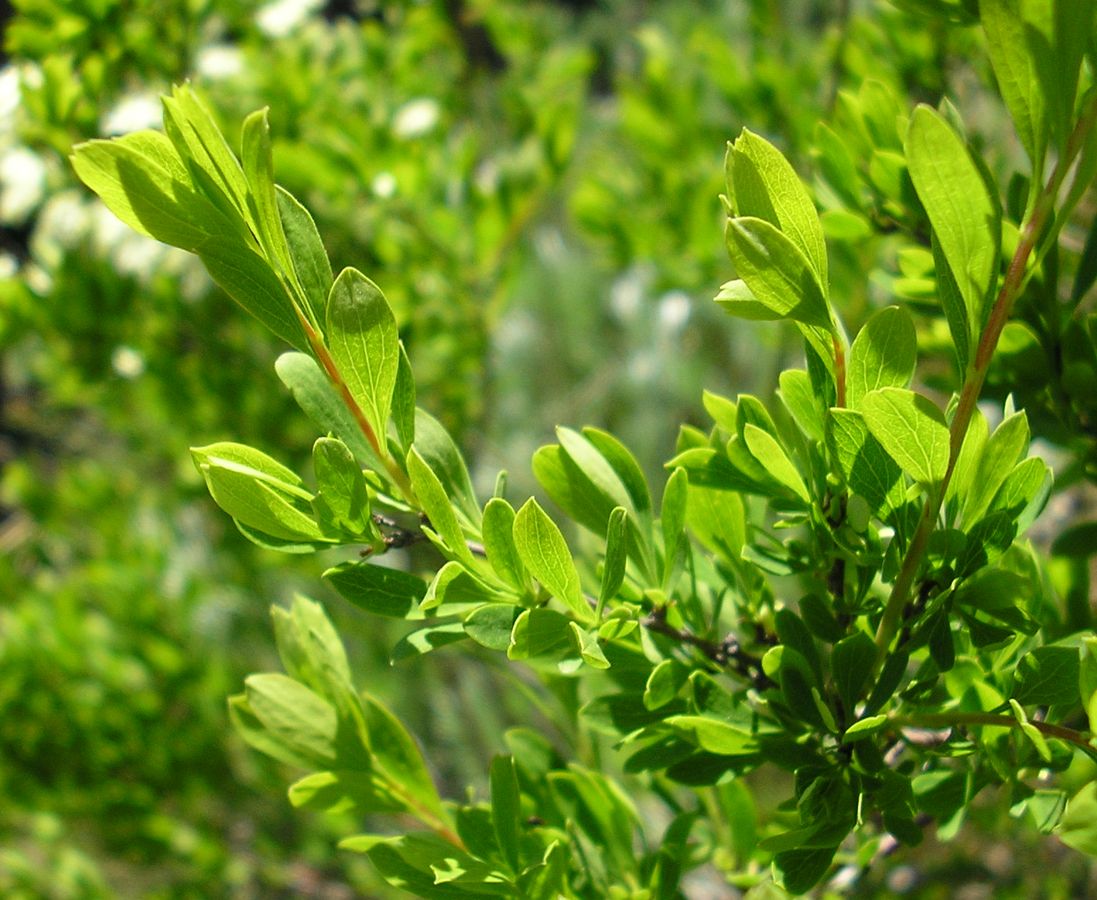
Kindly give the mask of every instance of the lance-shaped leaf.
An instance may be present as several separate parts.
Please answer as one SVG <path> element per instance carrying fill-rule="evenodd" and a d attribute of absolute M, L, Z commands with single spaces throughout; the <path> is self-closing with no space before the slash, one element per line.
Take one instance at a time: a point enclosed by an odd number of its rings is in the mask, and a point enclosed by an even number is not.
<path fill-rule="evenodd" d="M 753 217 L 740 217 L 727 220 L 725 235 L 728 251 L 737 272 L 757 301 L 780 317 L 824 328 L 830 328 L 830 313 L 818 277 L 804 252 L 785 235 L 767 221 Z"/>
<path fill-rule="evenodd" d="M 855 411 L 843 409 L 831 409 L 828 414 L 826 439 L 852 492 L 866 499 L 873 514 L 882 516 L 891 508 L 896 507 L 902 502 L 903 490 L 902 471 L 868 429 L 863 416 Z"/>
<path fill-rule="evenodd" d="M 617 507 L 611 512 L 607 528 L 606 548 L 602 578 L 598 601 L 598 610 L 604 609 L 606 604 L 617 592 L 623 583 L 627 565 L 626 532 L 627 511 L 622 507 Z"/>
<path fill-rule="evenodd" d="M 484 508 L 482 527 L 483 540 L 488 560 L 496 574 L 507 584 L 519 591 L 526 590 L 526 574 L 513 535 L 515 512 L 509 503 L 504 499 L 496 497 L 491 499 Z"/>
<path fill-rule="evenodd" d="M 249 676 L 245 682 L 245 696 L 249 710 L 274 739 L 305 759 L 315 768 L 328 768 L 335 762 L 338 722 L 335 709 L 328 702 L 300 683 L 282 674 L 260 674 Z"/>
<path fill-rule="evenodd" d="M 737 216 L 752 216 L 767 221 L 792 240 L 807 257 L 825 293 L 827 281 L 827 261 L 825 241 L 819 216 L 804 183 L 778 149 L 756 134 L 744 129 L 729 150 L 730 160 L 725 166 L 730 178 L 728 192 Z"/>
<path fill-rule="evenodd" d="M 965 304 L 974 334 L 980 333 L 984 322 L 986 303 L 996 277 L 1001 236 L 1001 211 L 962 139 L 938 112 L 921 104 L 913 112 L 904 148 L 910 175 Z"/>
<path fill-rule="evenodd" d="M 417 446 L 413 446 L 407 457 L 407 469 L 412 486 L 433 529 L 437 533 L 456 559 L 475 571 L 476 566 L 450 499 L 441 481 L 419 452 Z"/>
<path fill-rule="evenodd" d="M 325 322 L 327 298 L 334 279 L 331 265 L 314 221 L 307 210 L 292 194 L 275 184 L 277 208 L 294 271 L 318 325 Z"/>
<path fill-rule="evenodd" d="M 555 597 L 565 603 L 582 623 L 593 624 L 595 615 L 583 596 L 578 572 L 568 546 L 558 527 L 532 497 L 517 512 L 514 524 L 514 538 L 519 554 L 530 573 Z"/>
<path fill-rule="evenodd" d="M 353 416 L 344 404 L 317 362 L 308 354 L 297 352 L 289 352 L 281 355 L 275 362 L 275 370 L 280 379 L 290 391 L 300 408 L 321 431 L 332 434 L 342 440 L 351 450 L 359 463 L 378 470 L 383 466 L 369 445 Z"/>
<path fill-rule="evenodd" d="M 322 574 L 343 598 L 360 608 L 376 615 L 413 620 L 425 617 L 419 606 L 427 591 L 427 585 L 422 579 L 403 571 L 379 565 L 347 562 L 327 570 Z"/>
<path fill-rule="evenodd" d="M 850 349 L 847 370 L 847 395 L 849 406 L 857 408 L 862 397 L 869 392 L 881 387 L 909 388 L 914 374 L 917 356 L 916 332 L 912 318 L 904 308 L 892 306 L 881 310 L 870 318 L 858 334 Z"/>
<path fill-rule="evenodd" d="M 399 364 L 399 338 L 395 318 L 381 290 L 369 279 L 353 268 L 347 268 L 340 273 L 329 294 L 326 317 L 328 346 L 337 367 L 352 396 L 360 407 L 379 441 L 384 441 Z"/>
<path fill-rule="evenodd" d="M 248 208 L 254 219 L 260 244 L 269 261 L 283 273 L 284 277 L 296 284 L 296 274 L 283 228 L 273 176 L 273 164 L 267 108 L 252 112 L 245 120 L 243 126 L 241 155 L 247 188 Z M 310 305 L 308 312 L 313 312 Z"/>
<path fill-rule="evenodd" d="M 872 391 L 862 399 L 862 413 L 869 430 L 903 471 L 924 486 L 934 486 L 944 478 L 949 458 L 949 431 L 943 413 L 928 398 L 908 390 L 889 387 Z"/>
<path fill-rule="evenodd" d="M 452 500 L 456 512 L 473 528 L 479 526 L 481 514 L 465 461 L 449 433 L 441 423 L 420 408 L 415 410 L 414 421 L 415 448 L 438 478 L 446 493 Z"/>
<path fill-rule="evenodd" d="M 979 0 L 979 11 L 981 22 L 987 39 L 987 50 L 1000 92 L 1010 114 L 1019 137 L 1034 167 L 1041 164 L 1045 156 L 1047 140 L 1045 102 L 1026 34 L 1026 22 L 1022 13 L 1025 3 L 1021 0 Z"/>
<path fill-rule="evenodd" d="M 309 344 L 292 300 L 266 260 L 243 244 L 225 240 L 224 236 L 211 236 L 195 249 L 213 280 L 236 302 L 275 334 L 297 349 L 307 351 Z"/>
<path fill-rule="evenodd" d="M 810 494 L 802 477 L 779 442 L 768 432 L 749 422 L 744 429 L 744 440 L 751 453 L 772 477 L 794 493 L 805 503 L 810 503 Z"/>

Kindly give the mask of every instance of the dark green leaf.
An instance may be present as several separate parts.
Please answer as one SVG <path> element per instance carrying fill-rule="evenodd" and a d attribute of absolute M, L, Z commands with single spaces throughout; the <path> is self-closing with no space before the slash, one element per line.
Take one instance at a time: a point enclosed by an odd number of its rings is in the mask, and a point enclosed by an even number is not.
<path fill-rule="evenodd" d="M 1072 647 L 1044 646 L 1025 654 L 1017 663 L 1012 698 L 1022 705 L 1050 706 L 1057 704 L 1077 704 L 1080 698 L 1079 689 L 1080 658 L 1078 650 Z"/>
<path fill-rule="evenodd" d="M 326 571 L 324 576 L 343 598 L 365 611 L 384 616 L 405 619 L 423 619 L 419 604 L 426 594 L 427 586 L 422 579 L 400 570 L 371 564 L 357 563 L 344 563 Z"/>

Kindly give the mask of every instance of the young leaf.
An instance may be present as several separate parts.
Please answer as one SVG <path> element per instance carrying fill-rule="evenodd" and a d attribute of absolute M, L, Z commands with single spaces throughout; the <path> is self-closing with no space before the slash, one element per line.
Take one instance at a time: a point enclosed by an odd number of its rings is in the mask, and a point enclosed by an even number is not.
<path fill-rule="evenodd" d="M 476 566 L 450 500 L 439 478 L 419 453 L 417 446 L 413 446 L 407 457 L 407 470 L 412 486 L 433 529 L 439 535 L 455 558 L 474 570 Z"/>
<path fill-rule="evenodd" d="M 255 717 L 275 739 L 306 759 L 316 768 L 327 769 L 336 761 L 336 737 L 338 726 L 336 713 L 332 705 L 298 682 L 282 674 L 250 675 L 245 681 L 245 694 L 248 707 Z"/>
<path fill-rule="evenodd" d="M 414 418 L 415 448 L 436 476 L 455 506 L 455 511 L 474 529 L 479 526 L 481 514 L 465 461 L 449 433 L 441 423 L 423 409 L 417 407 Z"/>
<path fill-rule="evenodd" d="M 949 431 L 942 412 L 927 398 L 910 390 L 888 387 L 875 390 L 865 395 L 862 401 L 862 413 L 869 430 L 896 463 L 910 476 L 924 486 L 931 487 L 943 480 L 949 457 Z"/>
<path fill-rule="evenodd" d="M 801 249 L 768 222 L 754 217 L 728 219 L 725 235 L 728 252 L 738 273 L 759 303 L 781 317 L 826 329 L 831 328 L 830 311 L 817 275 Z"/>
<path fill-rule="evenodd" d="M 854 340 L 849 352 L 847 371 L 847 398 L 849 406 L 857 409 L 864 394 L 881 387 L 908 388 L 913 378 L 917 357 L 916 334 L 912 318 L 905 308 L 893 306 L 881 310 L 869 319 Z"/>
<path fill-rule="evenodd" d="M 685 469 L 675 468 L 665 486 L 660 512 L 664 543 L 664 562 L 663 585 L 667 585 L 674 567 L 678 549 L 684 531 L 686 515 L 688 483 Z"/>
<path fill-rule="evenodd" d="M 273 176 L 273 166 L 270 133 L 267 107 L 252 113 L 246 117 L 243 125 L 241 155 L 247 190 L 248 207 L 256 224 L 259 241 L 269 262 L 280 270 L 291 282 L 296 283 L 296 276 L 286 237 L 283 230 Z M 307 312 L 312 313 L 311 305 Z"/>
<path fill-rule="evenodd" d="M 314 221 L 308 210 L 289 192 L 276 185 L 276 200 L 283 233 L 286 240 L 293 269 L 311 309 L 313 320 L 318 324 L 325 323 L 327 299 L 333 282 L 333 275 L 330 262 Z"/>
<path fill-rule="evenodd" d="M 331 288 L 326 309 L 327 342 L 333 359 L 352 396 L 359 405 L 378 440 L 384 440 L 399 363 L 399 341 L 395 318 L 380 289 L 370 280 L 355 269 L 347 268 L 342 271 Z"/>
<path fill-rule="evenodd" d="M 1001 212 L 996 198 L 991 197 L 986 184 L 963 141 L 939 113 L 921 104 L 913 112 L 906 140 L 905 149 L 911 178 L 964 300 L 973 333 L 982 333 L 986 303 L 997 273 Z"/>
<path fill-rule="evenodd" d="M 523 565 L 514 541 L 513 532 L 515 512 L 508 502 L 501 498 L 491 498 L 484 509 L 482 527 L 482 536 L 488 560 L 497 575 L 512 587 L 521 592 L 526 591 L 526 577 Z"/>
<path fill-rule="evenodd" d="M 582 434 L 610 465 L 628 492 L 635 510 L 640 515 L 650 512 L 652 506 L 650 494 L 645 477 L 636 459 L 628 448 L 619 440 L 611 434 L 593 427 L 587 426 L 582 429 Z"/>
<path fill-rule="evenodd" d="M 362 534 L 367 530 L 369 522 L 369 498 L 367 485 L 361 469 L 348 448 L 342 441 L 332 438 L 320 438 L 315 442 L 313 450 L 314 469 L 318 486 L 317 501 L 323 503 L 338 526 L 344 528 L 352 535 Z"/>
<path fill-rule="evenodd" d="M 399 344 L 399 361 L 392 403 L 392 416 L 397 438 L 402 454 L 405 455 L 415 441 L 416 405 L 416 393 L 414 375 L 402 340 Z"/>
<path fill-rule="evenodd" d="M 597 607 L 599 615 L 609 601 L 617 592 L 623 583 L 626 571 L 627 559 L 626 541 L 627 513 L 623 507 L 616 507 L 611 513 L 607 528 L 606 548 L 602 578 Z"/>
<path fill-rule="evenodd" d="M 751 453 L 765 468 L 769 475 L 791 490 L 806 504 L 810 504 L 811 496 L 802 477 L 778 441 L 768 432 L 752 424 L 746 424 L 744 432 L 745 441 Z"/>
<path fill-rule="evenodd" d="M 517 874 L 521 870 L 520 849 L 520 829 L 519 822 L 521 806 L 518 782 L 513 757 L 507 756 L 495 756 L 492 761 L 490 769 L 491 809 L 493 827 L 499 847 L 511 871 Z"/>
<path fill-rule="evenodd" d="M 870 432 L 862 414 L 851 410 L 835 408 L 830 410 L 827 419 L 827 440 L 851 491 L 866 500 L 873 514 L 882 516 L 902 502 L 903 485 L 902 471 Z"/>
<path fill-rule="evenodd" d="M 812 388 L 809 374 L 803 369 L 787 369 L 780 374 L 779 379 L 780 388 L 779 395 L 783 403 L 798 426 L 811 439 L 822 442 L 825 436 L 823 408 Z"/>
<path fill-rule="evenodd" d="M 556 525 L 532 497 L 517 512 L 514 524 L 514 538 L 520 557 L 533 576 L 555 597 L 564 602 L 581 623 L 594 624 L 593 610 L 582 595 L 578 571 L 562 534 Z"/>
<path fill-rule="evenodd" d="M 803 181 L 776 147 L 744 128 L 730 149 L 731 182 L 728 195 L 733 198 L 737 216 L 752 216 L 769 222 L 793 241 L 808 259 L 825 294 L 827 282 L 827 261 L 825 241 L 818 214 Z"/>

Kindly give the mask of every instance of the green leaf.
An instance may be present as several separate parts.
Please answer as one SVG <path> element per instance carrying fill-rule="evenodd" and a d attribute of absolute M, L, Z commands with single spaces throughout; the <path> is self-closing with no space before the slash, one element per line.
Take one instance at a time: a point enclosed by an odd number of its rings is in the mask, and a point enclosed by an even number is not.
<path fill-rule="evenodd" d="M 296 274 L 282 223 L 274 181 L 270 133 L 267 107 L 249 114 L 243 123 L 241 156 L 247 191 L 248 208 L 256 224 L 259 241 L 270 264 L 277 267 L 290 281 L 296 283 Z M 307 312 L 312 313 L 311 304 Z"/>
<path fill-rule="evenodd" d="M 421 408 L 416 408 L 414 420 L 415 449 L 437 477 L 445 492 L 451 499 L 456 513 L 463 518 L 469 527 L 475 529 L 479 527 L 481 514 L 465 461 L 449 433 L 440 422 Z"/>
<path fill-rule="evenodd" d="M 557 611 L 545 608 L 536 608 L 522 611 L 514 622 L 507 654 L 508 658 L 514 660 L 526 659 L 544 662 L 555 662 L 574 655 L 570 618 Z"/>
<path fill-rule="evenodd" d="M 579 575 L 569 549 L 560 530 L 532 497 L 518 510 L 514 524 L 514 538 L 520 557 L 533 576 L 555 597 L 564 602 L 581 623 L 590 625 L 595 621 L 593 611 L 582 595 Z"/>
<path fill-rule="evenodd" d="M 665 486 L 661 504 L 660 513 L 664 547 L 664 562 L 663 585 L 668 586 L 674 568 L 679 546 L 683 536 L 686 516 L 688 481 L 685 469 L 675 468 Z"/>
<path fill-rule="evenodd" d="M 510 644 L 515 622 L 521 611 L 519 606 L 502 604 L 489 604 L 481 607 L 473 612 L 464 622 L 465 631 L 477 643 L 489 649 L 502 652 L 507 650 Z"/>
<path fill-rule="evenodd" d="M 742 279 L 735 279 L 722 284 L 714 300 L 728 314 L 738 318 L 755 321 L 776 321 L 785 318 L 783 312 L 772 308 L 759 300 Z"/>
<path fill-rule="evenodd" d="M 506 500 L 497 497 L 490 499 L 484 509 L 482 527 L 482 536 L 488 560 L 497 575 L 505 582 L 521 593 L 527 589 L 525 570 L 514 539 L 514 526 L 515 512 Z"/>
<path fill-rule="evenodd" d="M 345 443 L 360 463 L 379 470 L 382 466 L 350 412 L 340 398 L 317 362 L 308 354 L 291 352 L 280 355 L 275 364 L 276 374 L 289 390 L 301 409 L 318 428 L 337 437 Z"/>
<path fill-rule="evenodd" d="M 881 730 L 887 725 L 888 719 L 887 715 L 877 715 L 861 719 L 847 728 L 842 735 L 842 744 L 847 744 L 862 740 Z"/>
<path fill-rule="evenodd" d="M 407 457 L 407 469 L 413 489 L 420 502 L 433 530 L 441 537 L 450 553 L 469 568 L 475 570 L 476 564 L 470 551 L 448 495 L 438 477 L 420 454 L 417 446 L 413 446 Z"/>
<path fill-rule="evenodd" d="M 964 376 L 969 366 L 973 331 L 965 300 L 961 293 L 960 288 L 941 247 L 937 234 L 931 234 L 932 257 L 934 262 L 934 277 L 939 301 L 951 334 L 959 372 Z"/>
<path fill-rule="evenodd" d="M 904 307 L 891 306 L 881 310 L 871 317 L 858 334 L 849 351 L 847 371 L 847 397 L 850 407 L 858 409 L 862 396 L 880 387 L 908 388 L 913 378 L 917 359 L 917 342 L 913 319 Z"/>
<path fill-rule="evenodd" d="M 808 259 L 824 291 L 827 284 L 827 259 L 825 241 L 818 213 L 802 180 L 776 147 L 747 129 L 743 130 L 729 150 L 731 182 L 728 186 L 728 196 L 732 198 L 737 216 L 751 216 L 767 221 L 792 240 Z"/>
<path fill-rule="evenodd" d="M 574 649 L 578 652 L 581 660 L 593 669 L 608 669 L 611 665 L 600 645 L 597 632 L 590 633 L 583 630 L 576 622 L 572 621 L 569 625 Z"/>
<path fill-rule="evenodd" d="M 829 329 L 831 325 L 829 308 L 816 274 L 802 250 L 770 223 L 754 217 L 728 219 L 725 235 L 727 248 L 737 272 L 759 303 L 783 318 Z"/>
<path fill-rule="evenodd" d="M 513 757 L 500 755 L 493 758 L 490 769 L 490 782 L 492 823 L 497 841 L 504 858 L 513 873 L 518 873 L 521 869 L 520 838 L 520 826 L 519 822 L 521 807 L 519 788 Z"/>
<path fill-rule="evenodd" d="M 659 709 L 672 701 L 678 694 L 687 681 L 690 673 L 689 669 L 676 660 L 670 659 L 664 659 L 653 669 L 648 677 L 642 699 L 645 708 L 649 710 Z"/>
<path fill-rule="evenodd" d="M 1097 857 L 1097 782 L 1089 782 L 1068 801 L 1067 808 L 1056 831 L 1060 840 L 1069 846 L 1092 857 Z"/>
<path fill-rule="evenodd" d="M 315 768 L 316 758 L 309 752 L 301 752 L 283 742 L 279 736 L 267 729 L 254 713 L 249 705 L 245 693 L 229 697 L 228 702 L 229 717 L 235 729 L 249 746 L 288 765 L 304 769 Z"/>
<path fill-rule="evenodd" d="M 73 148 L 72 163 L 77 176 L 95 193 L 117 218 L 138 232 L 174 246 L 193 251 L 212 235 L 226 233 L 231 228 L 219 211 L 194 189 L 184 166 L 170 142 L 163 134 L 153 131 L 141 131 L 111 140 L 94 140 L 78 144 Z"/>
<path fill-rule="evenodd" d="M 245 694 L 249 710 L 274 739 L 309 761 L 316 768 L 330 768 L 336 761 L 336 737 L 338 726 L 335 709 L 326 701 L 309 689 L 293 679 L 281 674 L 250 675 L 245 681 Z"/>
<path fill-rule="evenodd" d="M 699 715 L 674 715 L 665 719 L 665 724 L 706 751 L 720 755 L 729 756 L 754 755 L 760 748 L 755 735 L 721 719 Z"/>
<path fill-rule="evenodd" d="M 744 503 L 738 494 L 690 484 L 687 503 L 687 525 L 700 542 L 711 552 L 718 554 L 726 561 L 738 560 L 746 538 L 746 519 Z"/>
<path fill-rule="evenodd" d="M 486 603 L 512 603 L 515 599 L 513 594 L 498 591 L 483 582 L 459 562 L 449 561 L 435 574 L 419 607 L 425 612 L 436 609 L 441 609 L 441 613 L 447 615 L 457 615 Z"/>
<path fill-rule="evenodd" d="M 280 338 L 299 350 L 308 351 L 309 343 L 290 297 L 282 284 L 265 260 L 242 243 L 237 243 L 216 235 L 206 239 L 194 250 L 201 259 L 212 279 L 240 306 Z"/>
<path fill-rule="evenodd" d="M 354 535 L 364 534 L 369 528 L 369 498 L 367 485 L 361 469 L 348 448 L 342 441 L 334 438 L 320 438 L 314 444 L 313 453 L 314 467 L 318 488 L 316 502 L 322 503 L 330 514 L 334 523 Z"/>
<path fill-rule="evenodd" d="M 611 466 L 626 489 L 631 499 L 634 510 L 641 515 L 649 512 L 653 507 L 646 479 L 635 457 L 623 443 L 611 434 L 588 425 L 581 430 L 583 435 Z"/>
<path fill-rule="evenodd" d="M 831 658 L 831 669 L 834 683 L 848 715 L 852 713 L 872 671 L 876 656 L 875 641 L 867 634 L 860 631 L 838 642 L 834 647 Z"/>
<path fill-rule="evenodd" d="M 773 864 L 780 877 L 780 884 L 791 894 L 803 894 L 820 882 L 829 870 L 837 849 L 837 846 L 818 848 L 789 850 L 775 854 Z"/>
<path fill-rule="evenodd" d="M 222 208 L 233 210 L 247 220 L 253 231 L 257 229 L 247 203 L 247 184 L 241 165 L 211 116 L 189 85 L 175 85 L 170 96 L 162 97 L 165 131 L 181 157 L 188 162 L 192 175 Z"/>
<path fill-rule="evenodd" d="M 776 439 L 768 432 L 748 422 L 744 430 L 745 443 L 752 454 L 772 477 L 793 492 L 806 504 L 811 504 L 811 496 L 801 475 Z"/>
<path fill-rule="evenodd" d="M 422 579 L 400 570 L 377 565 L 347 562 L 329 569 L 323 575 L 342 597 L 359 608 L 377 615 L 411 620 L 424 618 L 419 606 L 426 593 L 427 585 Z"/>
<path fill-rule="evenodd" d="M 1015 466 L 1021 459 L 1029 443 L 1029 428 L 1025 411 L 1020 411 L 1004 419 L 984 443 L 978 462 L 977 470 L 963 508 L 964 521 L 973 524 L 985 515 L 993 499 Z"/>
<path fill-rule="evenodd" d="M 283 233 L 286 241 L 293 269 L 310 307 L 314 321 L 319 325 L 325 322 L 327 300 L 334 278 L 329 259 L 314 221 L 307 209 L 289 192 L 276 185 L 276 200 Z"/>
<path fill-rule="evenodd" d="M 1079 684 L 1080 658 L 1078 650 L 1072 647 L 1044 646 L 1025 654 L 1017 663 L 1012 698 L 1022 705 L 1033 705 L 1048 706 L 1058 704 L 1077 704 L 1079 700 Z"/>
<path fill-rule="evenodd" d="M 912 115 L 905 145 L 910 175 L 963 298 L 973 333 L 981 333 L 985 317 L 986 303 L 996 280 L 1001 233 L 1001 212 L 996 198 L 992 198 L 980 172 L 963 141 L 941 115 L 925 105 L 919 105 Z"/>
<path fill-rule="evenodd" d="M 584 436 L 568 428 L 557 427 L 556 434 L 562 448 L 570 459 L 586 476 L 609 507 L 622 506 L 631 512 L 635 512 L 630 494 L 612 466 Z"/>
<path fill-rule="evenodd" d="M 779 376 L 779 395 L 783 403 L 799 427 L 809 438 L 820 442 L 824 441 L 824 408 L 815 394 L 807 371 L 798 369 L 786 369 Z"/>
<path fill-rule="evenodd" d="M 406 811 L 406 803 L 392 793 L 374 771 L 335 770 L 331 771 L 314 772 L 291 785 L 288 792 L 289 799 L 293 807 L 331 813 L 392 813 Z"/>
<path fill-rule="evenodd" d="M 461 622 L 445 622 L 441 624 L 432 624 L 414 630 L 402 636 L 393 647 L 390 657 L 390 662 L 395 665 L 408 659 L 424 655 L 437 649 L 465 640 L 468 636 Z"/>
<path fill-rule="evenodd" d="M 415 440 L 416 432 L 416 391 L 413 371 L 402 340 L 399 344 L 399 362 L 392 403 L 392 417 L 401 452 L 404 457 Z"/>
<path fill-rule="evenodd" d="M 607 530 L 607 538 L 601 585 L 598 600 L 598 611 L 604 610 L 605 606 L 616 594 L 623 584 L 627 566 L 626 535 L 626 527 L 627 511 L 622 507 L 617 507 L 611 512 Z"/>
<path fill-rule="evenodd" d="M 874 515 L 883 516 L 890 509 L 895 508 L 902 502 L 903 492 L 902 471 L 868 429 L 862 414 L 851 410 L 832 408 L 827 416 L 827 441 L 853 494 L 864 497 Z"/>
<path fill-rule="evenodd" d="M 868 429 L 884 448 L 892 459 L 910 476 L 924 486 L 933 487 L 943 479 L 949 458 L 949 431 L 943 413 L 927 398 L 912 391 L 889 387 L 875 390 L 865 395 L 862 401 L 862 412 Z"/>
<path fill-rule="evenodd" d="M 1026 24 L 1022 14 L 1023 0 L 979 0 L 980 19 L 987 39 L 987 50 L 1000 92 L 1010 113 L 1017 133 L 1037 173 L 1045 156 L 1047 140 L 1044 98 L 1026 38 Z"/>
<path fill-rule="evenodd" d="M 379 441 L 384 441 L 399 364 L 399 340 L 395 318 L 381 290 L 370 280 L 353 268 L 346 268 L 337 277 L 329 294 L 326 313 L 327 343 L 332 357 L 350 393 L 361 409 Z"/>
<path fill-rule="evenodd" d="M 428 815 L 437 823 L 446 823 L 448 818 L 416 741 L 392 712 L 376 698 L 363 692 L 362 699 L 372 755 L 372 764 L 407 801 L 408 811 L 429 825 Z"/>
<path fill-rule="evenodd" d="M 277 538 L 292 541 L 309 541 L 324 540 L 324 535 L 311 514 L 299 508 L 298 503 L 311 503 L 312 495 L 290 481 L 279 480 L 284 467 L 267 458 L 272 467 L 257 459 L 263 455 L 256 451 L 246 458 L 261 468 L 233 458 L 225 449 L 232 445 L 220 444 L 192 451 L 213 498 L 222 509 L 240 523 Z"/>

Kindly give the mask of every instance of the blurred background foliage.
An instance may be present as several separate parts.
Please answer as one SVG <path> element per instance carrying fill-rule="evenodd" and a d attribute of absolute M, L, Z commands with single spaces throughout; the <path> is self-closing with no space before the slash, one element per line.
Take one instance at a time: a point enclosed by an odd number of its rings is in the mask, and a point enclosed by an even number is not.
<path fill-rule="evenodd" d="M 852 326 L 898 295 L 923 312 L 921 343 L 943 350 L 930 376 L 951 388 L 946 327 L 927 300 L 925 242 L 887 224 L 911 218 L 897 119 L 915 102 L 952 97 L 977 126 L 969 136 L 1000 176 L 1019 159 L 975 29 L 954 26 L 964 7 L 948 3 L 564 0 L 273 0 L 18 0 L 0 6 L 4 28 L 0 96 L 0 802 L 0 894 L 6 897 L 386 896 L 362 862 L 334 852 L 331 824 L 290 811 L 273 764 L 247 751 L 226 724 L 225 698 L 248 672 L 270 668 L 274 655 L 266 608 L 298 591 L 324 596 L 369 688 L 398 707 L 454 789 L 479 778 L 505 724 L 525 716 L 525 702 L 491 672 L 452 658 L 389 669 L 386 648 L 394 638 L 322 592 L 317 562 L 259 552 L 209 504 L 185 448 L 232 437 L 304 466 L 313 435 L 270 370 L 280 348 L 218 292 L 192 259 L 127 231 L 77 186 L 66 157 L 74 141 L 159 125 L 158 93 L 189 77 L 226 123 L 269 104 L 278 179 L 313 210 L 335 267 L 354 264 L 378 281 L 394 305 L 418 376 L 420 401 L 457 433 L 480 479 L 508 466 L 516 494 L 534 490 L 527 459 L 559 423 L 602 425 L 626 440 L 652 474 L 671 453 L 679 422 L 703 423 L 700 388 L 767 394 L 796 351 L 791 334 L 723 320 L 711 298 L 730 275 L 720 231 L 724 143 L 746 125 L 775 141 L 813 182 L 831 242 L 833 284 L 856 286 L 837 300 Z M 1013 837 L 1008 809 L 997 803 L 980 813 L 979 840 L 950 844 L 946 870 L 929 864 L 935 843 L 864 886 L 882 893 L 950 896 L 961 880 L 982 896 L 1067 896 L 1091 875 L 1080 860 L 1044 843 L 987 856 Z M 1070 487 L 1094 476 L 1094 429 L 1086 366 L 1053 370 L 1019 331 L 991 383 L 999 396 L 1019 392 Z M 1057 589 L 1089 603 L 1085 526 L 1050 573 Z M 1084 512 L 1086 497 L 1075 487 L 1059 504 Z M 1085 360 L 1093 340 L 1063 331 Z"/>

